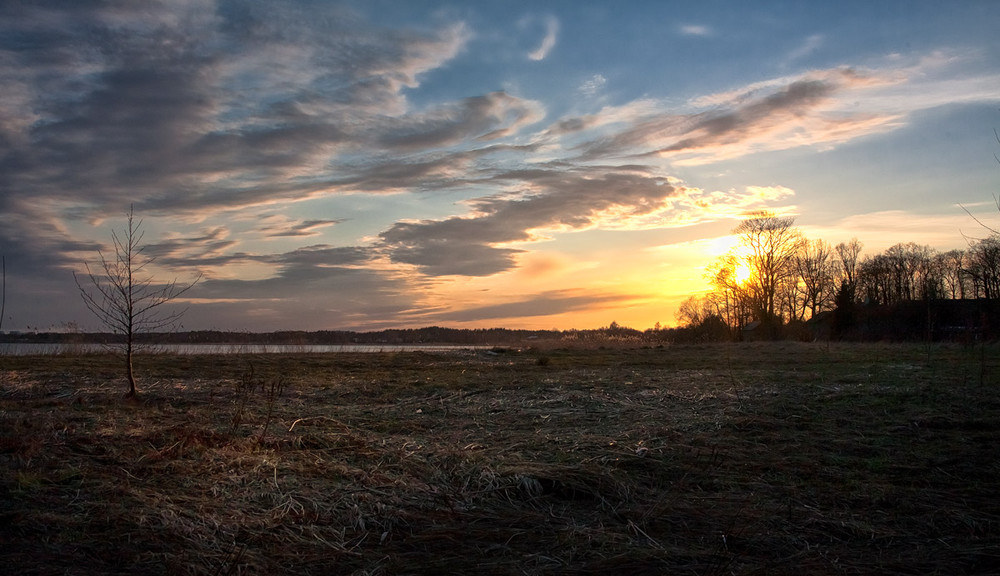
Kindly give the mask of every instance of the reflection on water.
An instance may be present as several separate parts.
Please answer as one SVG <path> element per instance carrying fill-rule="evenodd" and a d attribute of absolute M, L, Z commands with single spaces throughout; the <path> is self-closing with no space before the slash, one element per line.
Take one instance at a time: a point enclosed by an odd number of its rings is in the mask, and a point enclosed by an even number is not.
<path fill-rule="evenodd" d="M 367 353 L 421 351 L 434 352 L 451 352 L 464 350 L 487 349 L 491 346 L 451 345 L 431 345 L 409 344 L 400 345 L 386 344 L 301 345 L 275 344 L 165 344 L 163 345 L 143 346 L 137 353 L 147 354 L 151 353 L 189 355 L 200 354 L 281 354 L 304 353 Z M 0 355 L 67 355 L 97 353 L 102 353 L 116 349 L 102 344 L 72 343 L 0 343 Z"/>

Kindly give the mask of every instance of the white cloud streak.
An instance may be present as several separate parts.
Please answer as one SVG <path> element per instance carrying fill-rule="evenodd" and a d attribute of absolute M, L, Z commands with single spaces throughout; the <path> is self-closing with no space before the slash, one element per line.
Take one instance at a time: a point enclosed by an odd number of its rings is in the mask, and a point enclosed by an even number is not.
<path fill-rule="evenodd" d="M 527 55 L 529 59 L 535 61 L 539 61 L 544 60 L 556 45 L 559 31 L 559 21 L 553 16 L 548 16 L 545 20 L 545 34 L 539 46 Z"/>
<path fill-rule="evenodd" d="M 683 35 L 688 36 L 707 37 L 712 35 L 712 31 L 707 25 L 687 24 L 680 27 L 680 33 Z"/>

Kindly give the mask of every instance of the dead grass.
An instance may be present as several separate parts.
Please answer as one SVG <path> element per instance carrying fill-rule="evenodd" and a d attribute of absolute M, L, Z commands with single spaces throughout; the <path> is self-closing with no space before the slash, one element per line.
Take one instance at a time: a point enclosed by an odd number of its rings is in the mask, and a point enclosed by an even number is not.
<path fill-rule="evenodd" d="M 158 355 L 139 360 L 140 401 L 126 403 L 117 360 L 102 355 L 40 358 L 0 357 L 0 560 L 8 573 L 55 574 L 989 574 L 1000 561 L 1000 359 L 995 348 L 781 344 L 449 354 L 418 353 L 199 357 Z M 267 383 L 282 382 L 279 396 L 269 399 Z M 252 360 L 257 387 L 245 379 Z"/>

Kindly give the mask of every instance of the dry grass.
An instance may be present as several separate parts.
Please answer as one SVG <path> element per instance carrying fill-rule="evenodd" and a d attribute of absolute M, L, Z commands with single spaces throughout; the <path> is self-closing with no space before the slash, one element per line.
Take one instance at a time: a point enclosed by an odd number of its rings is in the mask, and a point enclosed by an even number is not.
<path fill-rule="evenodd" d="M 777 574 L 989 574 L 1000 562 L 1000 363 L 996 348 L 802 344 L 736 345 L 656 349 L 434 354 L 423 353 L 189 357 L 153 356 L 139 360 L 140 401 L 125 402 L 117 360 L 104 356 L 0 358 L 0 557 L 8 573 L 31 574 Z"/>

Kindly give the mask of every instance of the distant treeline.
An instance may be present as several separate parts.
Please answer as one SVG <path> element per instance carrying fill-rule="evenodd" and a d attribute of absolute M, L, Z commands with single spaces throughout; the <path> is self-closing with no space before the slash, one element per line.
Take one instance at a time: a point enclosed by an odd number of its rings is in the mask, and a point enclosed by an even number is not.
<path fill-rule="evenodd" d="M 750 324 L 734 335 L 732 329 L 719 316 L 709 316 L 699 323 L 676 327 L 657 327 L 641 331 L 612 322 L 610 326 L 583 330 L 524 330 L 499 328 L 467 329 L 432 327 L 364 332 L 344 331 L 279 331 L 262 333 L 209 330 L 137 334 L 135 338 L 139 344 L 179 344 L 352 345 L 381 345 L 448 344 L 473 346 L 594 345 L 656 345 L 769 339 L 867 341 L 956 341 L 969 342 L 1000 339 L 1000 299 L 937 299 L 899 301 L 891 304 L 849 303 L 830 311 L 822 312 L 807 321 L 795 320 L 782 325 L 777 332 L 758 332 L 755 323 Z M 123 341 L 124 335 L 102 332 L 33 332 L 0 333 L 0 343 L 91 344 L 117 344 Z"/>
<path fill-rule="evenodd" d="M 459 329 L 434 326 L 414 329 L 390 329 L 370 332 L 340 331 L 281 331 L 262 333 L 220 331 L 216 330 L 137 334 L 136 339 L 141 343 L 172 344 L 262 344 L 314 345 L 443 344 L 474 345 L 512 345 L 538 340 L 562 339 L 566 334 L 596 331 L 517 330 L 500 328 L 482 329 Z M 0 335 L 0 342 L 13 343 L 117 343 L 123 336 L 110 333 L 66 332 L 20 332 Z"/>
<path fill-rule="evenodd" d="M 870 341 L 960 341 L 969 342 L 1000 339 L 1000 299 L 980 299 L 961 300 L 945 299 L 897 301 L 891 304 L 849 303 L 830 311 L 822 312 L 807 321 L 797 320 L 784 324 L 778 333 L 757 333 L 753 323 L 734 336 L 731 328 L 719 316 L 710 316 L 697 324 L 675 327 L 656 327 L 642 331 L 613 322 L 608 326 L 595 329 L 543 330 L 525 330 L 500 328 L 478 329 L 461 329 L 436 326 L 412 329 L 392 329 L 365 332 L 345 331 L 279 331 L 263 333 L 218 331 L 214 330 L 138 334 L 135 339 L 142 344 L 255 344 L 288 345 L 390 345 L 445 344 L 483 346 L 641 346 L 765 339 Z M 82 343 L 113 344 L 121 342 L 123 335 L 73 331 L 0 333 L 0 343 L 40 343 L 63 344 Z"/>

